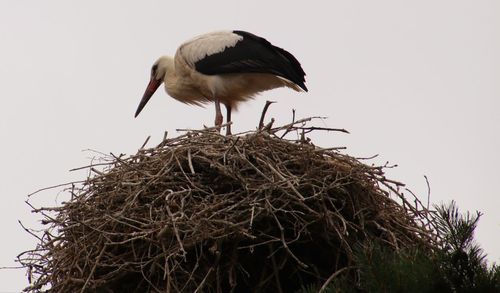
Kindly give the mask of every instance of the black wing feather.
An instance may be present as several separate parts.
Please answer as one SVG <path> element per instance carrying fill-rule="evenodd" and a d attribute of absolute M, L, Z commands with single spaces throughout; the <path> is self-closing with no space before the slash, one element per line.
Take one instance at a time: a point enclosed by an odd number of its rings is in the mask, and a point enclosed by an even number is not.
<path fill-rule="evenodd" d="M 281 48 L 275 46 L 265 39 L 244 31 L 234 31 L 232 32 L 243 37 L 234 47 L 230 47 L 219 53 L 213 54 L 200 60 L 195 63 L 196 70 L 207 75 L 214 75 L 234 73 L 270 73 L 288 79 L 307 91 L 305 84 L 305 74 L 298 60 L 292 54 Z"/>

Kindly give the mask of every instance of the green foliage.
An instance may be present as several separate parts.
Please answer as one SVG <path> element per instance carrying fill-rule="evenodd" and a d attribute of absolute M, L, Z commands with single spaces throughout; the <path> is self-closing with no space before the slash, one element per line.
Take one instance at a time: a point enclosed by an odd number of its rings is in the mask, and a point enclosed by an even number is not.
<path fill-rule="evenodd" d="M 360 269 L 360 277 L 362 281 L 362 286 L 365 292 L 406 292 L 410 293 L 441 292 L 446 293 L 452 291 L 447 288 L 446 280 L 440 275 L 438 267 L 435 264 L 432 259 L 422 252 L 418 251 L 401 251 L 397 253 L 392 250 L 380 245 L 375 245 L 366 251 L 358 254 Z"/>
<path fill-rule="evenodd" d="M 496 265 L 488 267 L 483 251 L 474 241 L 474 232 L 481 214 L 472 215 L 468 212 L 464 214 L 460 213 L 455 203 L 453 202 L 447 206 L 442 205 L 436 208 L 437 212 L 436 221 L 438 235 L 443 241 L 434 252 L 427 249 L 412 248 L 396 251 L 381 243 L 374 243 L 357 248 L 356 255 L 357 274 L 343 274 L 333 280 L 323 292 L 328 293 L 381 292 L 419 292 L 496 293 L 500 292 L 500 267 Z M 318 292 L 320 287 L 310 286 L 302 289 L 300 293 Z"/>
<path fill-rule="evenodd" d="M 448 206 L 441 205 L 436 208 L 437 212 L 436 222 L 439 235 L 443 238 L 443 242 L 437 254 L 437 265 L 439 266 L 441 274 L 446 278 L 451 288 L 457 292 L 500 292 L 500 270 L 498 266 L 494 265 L 490 268 L 488 268 L 483 251 L 474 241 L 474 233 L 481 215 L 478 211 L 473 217 L 469 212 L 462 215 L 453 200 Z"/>
<path fill-rule="evenodd" d="M 322 293 L 357 293 L 364 292 L 352 284 L 346 276 L 345 276 L 340 276 L 332 281 L 332 282 L 328 284 Z M 295 293 L 316 293 L 320 291 L 321 286 L 311 285 L 307 285 L 309 286 L 305 286 L 300 290 Z"/>

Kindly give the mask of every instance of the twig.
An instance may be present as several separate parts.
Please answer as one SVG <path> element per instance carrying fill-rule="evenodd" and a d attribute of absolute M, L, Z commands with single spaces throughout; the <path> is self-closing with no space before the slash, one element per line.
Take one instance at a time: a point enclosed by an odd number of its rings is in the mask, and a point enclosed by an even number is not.
<path fill-rule="evenodd" d="M 106 248 L 106 245 L 104 245 L 101 250 L 98 256 L 96 257 L 95 262 L 84 284 L 80 291 L 80 293 L 86 292 L 85 291 L 91 277 L 93 276 L 102 255 L 103 255 Z"/>
<path fill-rule="evenodd" d="M 261 114 L 260 120 L 259 123 L 259 130 L 263 130 L 262 129 L 264 126 L 264 121 L 266 113 L 268 109 L 271 104 L 276 103 L 275 101 L 271 101 L 267 100 L 265 105 Z"/>
<path fill-rule="evenodd" d="M 199 285 L 194 292 L 195 293 L 200 292 L 200 290 L 202 290 L 205 283 L 208 277 L 211 273 L 213 271 L 213 267 L 210 267 L 209 271 L 207 273 L 202 281 Z"/>
<path fill-rule="evenodd" d="M 430 201 L 430 197 L 431 191 L 430 184 L 427 176 L 425 175 L 424 174 L 425 181 L 426 179 L 427 189 L 427 210 L 429 210 Z"/>
<path fill-rule="evenodd" d="M 24 230 L 39 240 L 39 241 L 43 241 L 39 236 L 35 234 L 29 229 L 24 226 L 20 220 L 18 220 L 18 222 Z"/>
<path fill-rule="evenodd" d="M 39 189 L 27 195 L 28 198 L 38 193 L 43 191 L 52 189 L 69 185 L 75 184 L 82 183 L 86 182 L 86 180 L 79 180 L 81 181 L 76 181 L 60 184 L 47 187 Z"/>
<path fill-rule="evenodd" d="M 109 162 L 104 162 L 106 163 L 97 163 L 84 166 L 75 168 L 68 170 L 71 172 L 79 170 L 86 169 L 93 167 L 100 166 L 109 166 L 113 163 Z M 69 182 L 68 184 L 70 184 Z"/>
<path fill-rule="evenodd" d="M 275 220 L 275 221 L 279 228 L 281 236 L 281 242 L 283 245 L 283 246 L 285 249 L 294 260 L 303 268 L 308 268 L 308 265 L 307 265 L 300 260 L 290 249 L 285 239 L 284 233 L 284 229 L 279 220 L 274 212 L 273 211 L 272 215 Z"/>
<path fill-rule="evenodd" d="M 308 133 L 315 130 L 329 131 L 333 131 L 346 133 L 350 134 L 348 133 L 350 132 L 344 129 L 338 128 L 319 127 L 318 127 L 297 127 L 297 129 L 303 130 L 307 133 Z"/>
<path fill-rule="evenodd" d="M 183 243 L 180 237 L 178 229 L 176 223 L 176 219 L 174 218 L 172 213 L 168 205 L 166 207 L 169 217 L 171 218 L 172 224 L 177 241 L 179 245 L 179 250 L 181 251 L 183 258 L 186 254 L 186 251 L 183 246 Z M 161 232 L 160 233 L 161 235 Z"/>
<path fill-rule="evenodd" d="M 279 270 L 276 263 L 275 256 L 276 255 L 272 254 L 272 248 L 271 244 L 272 243 L 268 244 L 269 253 L 271 254 L 271 261 L 273 269 L 273 273 L 272 274 L 274 275 L 276 284 L 277 290 L 279 293 L 282 293 L 283 291 L 281 287 L 281 283 L 279 277 Z"/>
<path fill-rule="evenodd" d="M 188 148 L 187 154 L 188 156 L 188 162 L 191 173 L 191 174 L 195 174 L 195 172 L 192 161 L 191 154 L 191 148 Z"/>
<path fill-rule="evenodd" d="M 270 122 L 264 126 L 261 130 L 262 131 L 269 132 L 272 127 L 273 123 L 274 125 L 275 119 L 273 118 L 271 118 Z"/>
<path fill-rule="evenodd" d="M 354 268 L 354 266 L 348 266 L 343 268 L 342 268 L 333 273 L 325 282 L 322 286 L 318 292 L 319 293 L 321 293 L 325 291 L 328 285 L 333 279 L 346 270 L 348 270 Z"/>
<path fill-rule="evenodd" d="M 291 182 L 287 179 L 278 171 L 271 165 L 269 164 L 267 164 L 267 167 L 282 180 L 287 183 L 287 184 L 301 200 L 305 200 L 305 199 L 299 191 L 295 188 Z M 266 163 L 262 159 L 258 158 L 256 159 L 259 160 L 264 163 Z"/>
<path fill-rule="evenodd" d="M 140 148 L 141 149 L 143 149 L 148 142 L 150 140 L 151 136 L 148 136 Z"/>
<path fill-rule="evenodd" d="M 226 123 L 224 123 L 219 126 L 207 127 L 201 130 L 193 129 L 176 129 L 176 131 L 183 132 L 204 132 L 221 129 L 224 127 L 229 126 L 227 125 L 232 125 L 232 121 Z M 220 135 L 218 132 L 216 133 L 219 135 Z"/>

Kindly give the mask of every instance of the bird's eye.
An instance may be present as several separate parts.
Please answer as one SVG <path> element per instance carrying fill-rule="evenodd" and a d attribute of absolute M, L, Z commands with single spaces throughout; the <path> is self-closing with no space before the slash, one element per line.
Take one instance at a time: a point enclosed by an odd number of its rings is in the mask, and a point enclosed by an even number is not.
<path fill-rule="evenodd" d="M 155 64 L 155 66 L 154 64 L 151 70 L 151 74 L 154 75 L 155 75 L 156 71 L 157 71 L 158 65 Z"/>

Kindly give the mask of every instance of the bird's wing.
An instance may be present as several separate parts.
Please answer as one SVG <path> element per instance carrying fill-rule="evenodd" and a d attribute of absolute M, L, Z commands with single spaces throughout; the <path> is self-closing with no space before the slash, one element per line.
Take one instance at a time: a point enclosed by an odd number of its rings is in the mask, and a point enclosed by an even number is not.
<path fill-rule="evenodd" d="M 285 50 L 273 45 L 265 39 L 244 31 L 233 31 L 208 34 L 197 38 L 183 45 L 180 49 L 185 59 L 199 72 L 208 75 L 215 75 L 235 73 L 266 73 L 273 74 L 288 79 L 307 91 L 304 78 L 305 74 L 300 64 L 294 56 Z"/>

